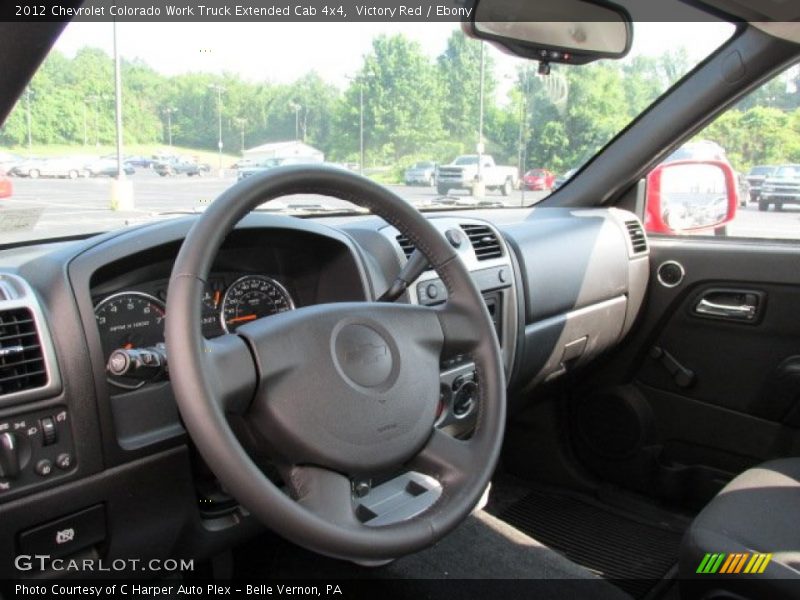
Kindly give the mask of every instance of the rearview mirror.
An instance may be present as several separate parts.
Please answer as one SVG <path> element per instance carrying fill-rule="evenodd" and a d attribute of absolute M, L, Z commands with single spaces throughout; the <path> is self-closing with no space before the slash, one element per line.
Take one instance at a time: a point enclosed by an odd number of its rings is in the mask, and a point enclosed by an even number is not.
<path fill-rule="evenodd" d="M 521 3 L 517 0 L 476 0 L 470 34 L 476 37 L 490 41 L 507 51 L 520 56 L 541 61 L 545 66 L 549 63 L 583 64 L 602 58 L 623 58 L 631 48 L 633 32 L 630 15 L 621 7 L 599 0 L 539 0 Z"/>
<path fill-rule="evenodd" d="M 710 161 L 686 160 L 666 163 L 654 169 L 647 177 L 647 206 L 645 226 L 649 233 L 673 234 L 719 232 L 724 225 L 734 219 L 738 202 L 736 177 L 730 165 L 721 161 Z"/>

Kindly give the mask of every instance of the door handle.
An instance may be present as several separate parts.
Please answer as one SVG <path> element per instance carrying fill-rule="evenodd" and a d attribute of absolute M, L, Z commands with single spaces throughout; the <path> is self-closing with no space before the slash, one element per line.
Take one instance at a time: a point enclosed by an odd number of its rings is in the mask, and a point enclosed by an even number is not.
<path fill-rule="evenodd" d="M 752 320 L 756 315 L 758 306 L 750 304 L 732 304 L 713 302 L 703 297 L 695 308 L 695 312 L 702 315 L 739 320 Z"/>

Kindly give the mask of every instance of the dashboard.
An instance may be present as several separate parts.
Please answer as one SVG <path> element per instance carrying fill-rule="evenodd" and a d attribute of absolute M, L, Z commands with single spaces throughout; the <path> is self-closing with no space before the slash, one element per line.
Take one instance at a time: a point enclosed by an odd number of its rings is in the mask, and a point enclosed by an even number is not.
<path fill-rule="evenodd" d="M 135 227 L 84 240 L 17 248 L 0 252 L 0 327 L 13 326 L 0 345 L 24 348 L 16 364 L 11 355 L 0 358 L 0 558 L 28 550 L 62 556 L 88 552 L 109 559 L 119 556 L 158 558 L 177 555 L 208 556 L 259 531 L 261 527 L 224 491 L 193 449 L 181 422 L 170 384 L 164 337 L 169 279 L 175 258 L 196 217 L 186 217 Z M 528 390 L 583 366 L 619 342 L 630 329 L 642 303 L 650 266 L 638 218 L 617 209 L 523 209 L 429 215 L 429 220 L 451 244 L 479 287 L 495 326 L 510 396 L 524 403 Z M 209 340 L 258 319 L 322 303 L 372 301 L 387 289 L 415 248 L 401 232 L 375 216 L 363 216 L 314 220 L 253 213 L 240 222 L 221 247 L 196 303 L 201 307 L 200 331 Z M 455 356 L 441 362 L 436 426 L 454 437 L 469 437 L 480 414 L 477 374 L 469 356 Z M 426 270 L 398 301 L 435 307 L 447 300 L 446 287 L 434 270 Z M 41 527 L 79 522 L 94 535 L 59 548 L 31 547 L 22 541 L 42 539 Z M 253 454 L 256 464 L 279 481 L 269 457 Z M 10 561 L 0 561 L 0 576 L 11 576 Z M 239 440 L 247 448 L 246 433 Z"/>

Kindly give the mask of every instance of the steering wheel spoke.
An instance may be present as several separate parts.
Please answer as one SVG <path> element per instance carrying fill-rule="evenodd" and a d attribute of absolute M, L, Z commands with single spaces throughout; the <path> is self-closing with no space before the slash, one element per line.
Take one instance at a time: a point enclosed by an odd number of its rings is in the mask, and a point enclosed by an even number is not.
<path fill-rule="evenodd" d="M 335 471 L 316 466 L 300 465 L 295 465 L 290 468 L 286 480 L 291 494 L 299 504 L 313 513 L 331 523 L 348 528 L 360 527 L 361 523 L 356 516 L 351 483 L 349 478 Z"/>
<path fill-rule="evenodd" d="M 458 355 L 471 353 L 481 343 L 480 329 L 474 326 L 474 312 L 457 300 L 448 300 L 446 303 L 434 309 L 439 320 L 444 336 L 444 341 L 442 351 L 442 358 L 447 358 Z"/>
<path fill-rule="evenodd" d="M 252 356 L 246 342 L 237 335 L 227 334 L 220 337 L 204 341 L 203 348 L 203 356 L 208 380 L 213 389 L 213 397 L 225 413 L 242 414 L 251 403 L 256 389 L 256 371 Z"/>
<path fill-rule="evenodd" d="M 465 479 L 466 474 L 475 467 L 476 459 L 473 447 L 470 442 L 458 439 L 436 428 L 423 448 L 410 462 L 408 466 L 411 470 L 420 472 L 435 478 L 446 487 L 456 485 Z"/>

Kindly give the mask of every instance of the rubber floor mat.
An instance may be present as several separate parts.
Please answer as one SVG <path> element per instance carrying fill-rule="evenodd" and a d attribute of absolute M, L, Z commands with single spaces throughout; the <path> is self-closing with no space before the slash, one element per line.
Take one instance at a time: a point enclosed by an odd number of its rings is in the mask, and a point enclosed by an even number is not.
<path fill-rule="evenodd" d="M 616 508 L 606 507 L 588 498 L 547 491 L 533 491 L 504 509 L 497 516 L 538 541 L 613 583 L 636 598 L 644 598 L 677 562 L 682 532 L 673 527 L 628 515 Z"/>

